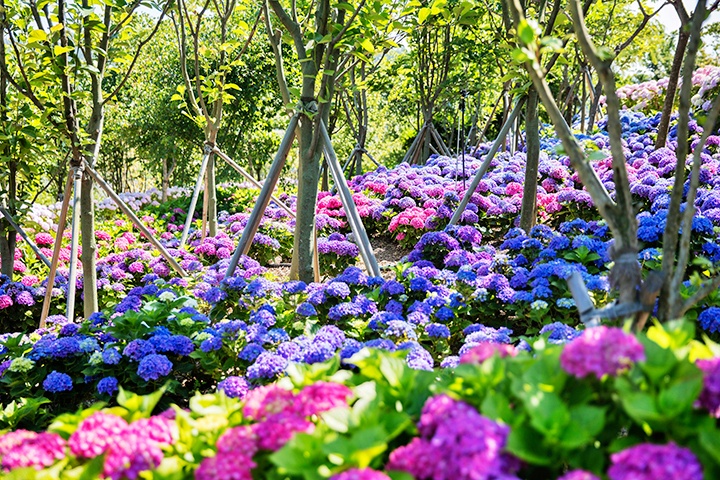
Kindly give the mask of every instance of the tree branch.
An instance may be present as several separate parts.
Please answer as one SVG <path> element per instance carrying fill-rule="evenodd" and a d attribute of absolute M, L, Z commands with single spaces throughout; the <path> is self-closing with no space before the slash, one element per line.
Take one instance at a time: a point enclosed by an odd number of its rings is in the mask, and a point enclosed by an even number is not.
<path fill-rule="evenodd" d="M 147 37 L 139 43 L 134 54 L 131 62 L 121 81 L 120 81 L 116 87 L 103 101 L 103 106 L 115 97 L 123 87 L 129 78 L 140 55 L 142 48 L 152 39 L 159 29 L 160 25 L 168 11 L 172 3 L 171 0 L 166 2 L 166 3 L 153 29 Z"/>

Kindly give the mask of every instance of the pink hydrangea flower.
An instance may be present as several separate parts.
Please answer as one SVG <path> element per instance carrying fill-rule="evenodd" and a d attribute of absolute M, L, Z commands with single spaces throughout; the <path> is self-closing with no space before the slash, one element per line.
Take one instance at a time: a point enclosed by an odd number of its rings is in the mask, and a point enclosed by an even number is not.
<path fill-rule="evenodd" d="M 93 458 L 103 453 L 126 429 L 128 425 L 126 421 L 118 416 L 102 412 L 96 412 L 81 422 L 76 430 L 70 437 L 68 442 L 72 453 L 76 456 L 86 458 Z"/>
<path fill-rule="evenodd" d="M 296 398 L 299 413 L 304 416 L 314 415 L 337 407 L 347 406 L 348 399 L 352 397 L 353 394 L 351 389 L 341 384 L 330 382 L 317 382 L 304 388 L 299 393 Z"/>
<path fill-rule="evenodd" d="M 39 471 L 53 464 L 57 461 L 65 457 L 66 441 L 57 434 L 45 432 L 32 437 L 26 438 L 11 448 L 3 455 L 2 462 L 2 467 L 5 471 L 20 468 L 32 467 Z"/>
<path fill-rule="evenodd" d="M 45 232 L 40 232 L 42 233 L 38 233 L 35 237 L 35 243 L 39 246 L 53 245 L 54 243 L 54 239 L 50 234 Z"/>
<path fill-rule="evenodd" d="M 490 342 L 481 342 L 461 356 L 460 361 L 461 364 L 480 364 L 491 357 L 496 354 L 501 358 L 509 356 L 517 356 L 517 349 L 512 345 L 494 343 Z"/>
<path fill-rule="evenodd" d="M 273 414 L 282 412 L 291 407 L 295 404 L 295 396 L 292 392 L 274 384 L 259 387 L 250 391 L 245 398 L 245 404 L 243 408 L 243 413 L 245 417 L 255 420 L 261 420 Z"/>

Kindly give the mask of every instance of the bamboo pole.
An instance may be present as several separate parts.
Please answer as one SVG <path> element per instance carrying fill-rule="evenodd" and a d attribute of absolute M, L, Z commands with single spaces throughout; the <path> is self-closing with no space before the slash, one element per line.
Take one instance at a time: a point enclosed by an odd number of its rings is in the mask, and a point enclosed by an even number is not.
<path fill-rule="evenodd" d="M 289 125 L 282 140 L 264 183 L 259 196 L 253 209 L 226 271 L 224 278 L 228 279 L 232 276 L 239 262 L 241 256 L 247 254 L 251 246 L 252 241 L 256 233 L 281 173 L 283 167 L 293 143 L 298 122 L 299 114 L 296 113 L 291 117 Z"/>
<path fill-rule="evenodd" d="M 326 128 L 324 122 L 320 121 L 318 127 L 319 128 L 328 165 L 333 176 L 347 217 L 350 223 L 351 228 L 355 235 L 361 255 L 369 273 L 375 276 L 381 276 L 380 270 L 366 231 L 363 224 L 342 171 L 341 166 L 332 147 L 330 138 Z"/>
<path fill-rule="evenodd" d="M 63 232 L 66 226 L 66 220 L 73 183 L 73 170 L 71 169 L 68 174 L 66 185 L 64 190 L 63 201 L 60 214 L 58 220 L 58 225 L 52 258 L 46 285 L 46 291 L 44 299 L 39 328 L 45 328 L 47 318 L 49 314 L 50 303 L 58 264 L 60 251 L 62 246 L 62 238 Z"/>
<path fill-rule="evenodd" d="M 514 109 L 506 121 L 480 167 L 476 173 L 469 187 L 466 191 L 460 203 L 454 213 L 447 227 L 457 224 L 463 212 L 467 206 L 473 193 L 474 193 L 483 177 L 489 168 L 490 164 L 501 145 L 510 128 L 521 109 L 525 101 L 525 97 L 519 99 Z"/>
<path fill-rule="evenodd" d="M 130 219 L 133 223 L 168 262 L 177 273 L 183 277 L 187 277 L 187 274 L 177 261 L 159 241 L 154 236 L 124 201 L 120 198 L 100 175 L 88 165 L 86 163 L 85 170 L 98 184 L 118 206 Z"/>
<path fill-rule="evenodd" d="M 258 188 L 262 190 L 263 184 L 257 180 L 248 172 L 235 162 L 227 155 L 216 147 L 213 152 L 221 158 L 239 173 L 245 177 L 249 181 Z M 271 199 L 281 208 L 287 212 L 294 219 L 296 215 L 292 209 L 281 201 L 275 196 L 271 194 Z"/>
<path fill-rule="evenodd" d="M 0 207 L 0 212 L 6 219 L 13 229 L 15 229 L 18 233 L 34 252 L 40 260 L 44 263 L 49 267 L 51 266 L 50 260 L 43 254 L 34 242 L 30 239 L 26 233 L 14 220 L 12 216 L 8 210 L 3 207 Z"/>
<path fill-rule="evenodd" d="M 187 239 L 192 221 L 198 198 L 200 189 L 204 179 L 212 147 L 211 148 L 207 143 L 204 148 L 204 154 L 200 170 L 193 193 L 186 220 L 181 237 L 179 248 L 183 247 Z"/>

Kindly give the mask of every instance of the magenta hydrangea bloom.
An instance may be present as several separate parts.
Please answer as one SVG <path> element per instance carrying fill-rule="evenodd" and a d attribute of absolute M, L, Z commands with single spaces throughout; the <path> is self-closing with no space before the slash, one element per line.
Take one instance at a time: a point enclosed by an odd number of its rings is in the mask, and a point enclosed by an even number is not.
<path fill-rule="evenodd" d="M 9 432 L 1 436 L 0 437 L 0 457 L 4 456 L 7 452 L 24 441 L 36 437 L 38 434 L 34 432 L 23 429 Z"/>
<path fill-rule="evenodd" d="M 123 434 L 135 435 L 147 438 L 161 444 L 173 444 L 175 439 L 174 428 L 174 422 L 170 419 L 160 416 L 152 416 L 154 417 L 140 419 L 135 421 L 127 428 Z"/>
<path fill-rule="evenodd" d="M 243 455 L 251 459 L 258 449 L 257 444 L 258 437 L 253 426 L 245 425 L 227 429 L 218 440 L 217 445 L 217 449 L 219 453 L 231 453 Z"/>
<path fill-rule="evenodd" d="M 491 357 L 496 354 L 501 358 L 517 355 L 517 349 L 512 345 L 492 343 L 490 342 L 481 342 L 461 356 L 460 361 L 461 364 L 480 364 Z"/>
<path fill-rule="evenodd" d="M 251 471 L 256 465 L 251 458 L 237 453 L 219 453 L 215 457 L 205 458 L 200 464 L 195 473 L 195 480 L 253 480 Z"/>
<path fill-rule="evenodd" d="M 142 471 L 154 469 L 163 461 L 164 454 L 158 443 L 146 437 L 125 432 L 122 436 L 116 438 L 107 451 L 104 466 L 104 474 L 112 480 L 128 479 L 133 480 L 137 479 Z"/>
<path fill-rule="evenodd" d="M 625 370 L 635 362 L 644 360 L 645 356 L 643 346 L 635 337 L 619 328 L 613 327 L 600 326 L 586 330 L 578 337 L 566 345 L 560 357 L 560 362 L 563 369 L 572 375 L 581 378 L 591 374 L 599 379 L 606 375 L 614 376 Z"/>
<path fill-rule="evenodd" d="M 347 406 L 348 399 L 352 397 L 353 394 L 351 389 L 341 384 L 330 382 L 317 382 L 304 388 L 298 394 L 296 398 L 299 412 L 302 416 L 314 415 L 337 407 Z"/>
<path fill-rule="evenodd" d="M 35 243 L 39 246 L 44 246 L 53 245 L 54 243 L 54 238 L 49 233 L 43 232 L 39 232 L 35 237 Z"/>
<path fill-rule="evenodd" d="M 571 470 L 556 480 L 600 480 L 600 478 L 593 474 L 584 470 Z"/>
<path fill-rule="evenodd" d="M 678 446 L 672 442 L 666 445 L 648 444 L 640 444 L 611 455 L 612 464 L 608 471 L 608 477 L 612 480 L 653 480 L 662 479 L 685 480 L 703 480 L 703 471 L 701 465 L 695 455 L 690 449 Z"/>
<path fill-rule="evenodd" d="M 257 436 L 259 449 L 272 451 L 276 451 L 283 447 L 293 436 L 296 433 L 313 433 L 315 425 L 312 423 L 292 412 L 281 412 L 270 416 L 265 420 L 254 425 L 254 432 Z"/>
<path fill-rule="evenodd" d="M 33 467 L 38 471 L 53 464 L 57 461 L 65 457 L 66 445 L 66 441 L 57 434 L 45 432 L 26 438 L 16 444 L 5 453 L 2 458 L 2 468 L 7 471 L 19 468 Z"/>
<path fill-rule="evenodd" d="M 388 470 L 401 470 L 409 473 L 419 480 L 427 479 L 438 480 L 484 480 L 499 479 L 510 480 L 518 478 L 513 474 L 519 469 L 519 461 L 503 452 L 510 429 L 481 415 L 476 409 L 467 403 L 453 399 L 445 394 L 429 398 L 424 407 L 418 427 L 421 436 L 413 439 L 411 443 L 392 452 L 387 466 Z"/>
<path fill-rule="evenodd" d="M 389 476 L 382 472 L 367 468 L 360 469 L 354 468 L 332 476 L 331 475 L 330 480 L 390 480 Z"/>
<path fill-rule="evenodd" d="M 703 389 L 696 403 L 697 407 L 707 409 L 713 417 L 720 418 L 720 357 L 704 360 L 699 360 L 695 363 L 703 372 Z"/>
<path fill-rule="evenodd" d="M 250 391 L 245 398 L 245 404 L 243 410 L 244 417 L 255 420 L 260 420 L 272 414 L 284 411 L 295 405 L 295 395 L 290 391 L 271 383 L 270 385 L 260 387 Z"/>
<path fill-rule="evenodd" d="M 96 412 L 81 422 L 76 430 L 70 437 L 68 442 L 71 451 L 76 457 L 93 458 L 103 453 L 117 437 L 121 436 L 128 426 L 127 422 L 122 418 L 118 416 L 101 412 Z"/>

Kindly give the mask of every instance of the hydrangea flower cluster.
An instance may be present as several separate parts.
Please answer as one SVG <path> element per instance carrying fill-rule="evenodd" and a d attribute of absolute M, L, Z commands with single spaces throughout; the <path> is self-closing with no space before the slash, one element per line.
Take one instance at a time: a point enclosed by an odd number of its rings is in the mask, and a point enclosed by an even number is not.
<path fill-rule="evenodd" d="M 407 445 L 394 450 L 390 455 L 387 469 L 406 471 L 419 480 L 427 479 L 440 480 L 486 479 L 503 478 L 508 480 L 517 478 L 514 474 L 520 467 L 519 461 L 504 452 L 509 428 L 480 415 L 474 407 L 445 395 L 438 395 L 429 399 L 423 408 L 418 427 L 420 436 L 415 438 Z"/>
<path fill-rule="evenodd" d="M 644 360 L 645 356 L 642 344 L 633 336 L 624 332 L 620 328 L 601 326 L 584 330 L 581 335 L 565 346 L 560 358 L 561 365 L 565 371 L 574 376 L 581 378 L 592 374 L 599 379 L 606 375 L 615 376 L 630 367 L 633 363 Z"/>
<path fill-rule="evenodd" d="M 647 480 L 663 478 L 671 478 L 679 480 L 700 480 L 704 479 L 702 466 L 691 450 L 671 443 L 665 445 L 647 444 L 637 445 L 611 455 L 612 464 L 607 472 L 610 480 Z"/>

